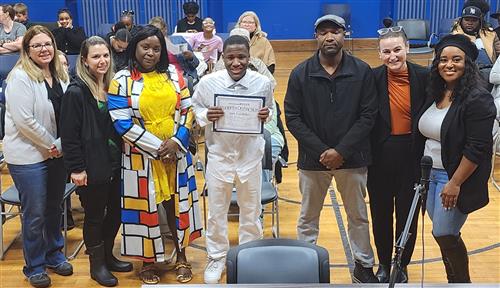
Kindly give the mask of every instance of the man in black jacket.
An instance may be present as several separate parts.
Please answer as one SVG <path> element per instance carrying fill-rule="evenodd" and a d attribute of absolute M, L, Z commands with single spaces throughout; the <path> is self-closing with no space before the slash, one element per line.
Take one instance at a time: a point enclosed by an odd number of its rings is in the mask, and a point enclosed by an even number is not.
<path fill-rule="evenodd" d="M 299 170 L 299 185 L 302 196 L 302 205 L 297 227 L 298 238 L 312 243 L 316 242 L 319 230 L 319 217 L 327 191 L 334 176 L 347 214 L 349 239 L 356 265 L 352 278 L 356 282 L 378 282 L 373 273 L 374 257 L 370 242 L 368 216 L 364 198 L 366 194 L 367 168 L 371 161 L 369 136 L 377 113 L 376 90 L 373 74 L 369 66 L 360 60 L 342 51 L 345 33 L 345 20 L 335 15 L 325 15 L 315 22 L 315 35 L 318 45 L 318 51 L 315 55 L 298 65 L 291 73 L 285 98 L 285 117 L 288 128 L 299 144 L 298 166 Z"/>

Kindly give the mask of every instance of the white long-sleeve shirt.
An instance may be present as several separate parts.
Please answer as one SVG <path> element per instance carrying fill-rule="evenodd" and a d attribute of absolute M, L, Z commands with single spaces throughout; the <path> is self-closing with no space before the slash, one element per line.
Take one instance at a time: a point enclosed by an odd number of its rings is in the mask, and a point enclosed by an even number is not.
<path fill-rule="evenodd" d="M 222 181 L 232 183 L 237 175 L 239 179 L 242 183 L 247 181 L 249 176 L 258 166 L 262 160 L 265 142 L 262 135 L 237 134 L 233 133 L 213 132 L 213 123 L 207 119 L 207 114 L 208 108 L 214 106 L 214 94 L 225 94 L 247 96 L 261 96 L 265 97 L 265 106 L 270 109 L 270 117 L 272 114 L 273 101 L 272 92 L 272 85 L 269 79 L 253 71 L 247 70 L 245 76 L 236 82 L 231 78 L 226 70 L 222 70 L 210 74 L 202 78 L 197 86 L 193 95 L 193 106 L 197 121 L 200 126 L 205 128 L 205 143 L 209 151 L 207 161 L 213 176 Z"/>

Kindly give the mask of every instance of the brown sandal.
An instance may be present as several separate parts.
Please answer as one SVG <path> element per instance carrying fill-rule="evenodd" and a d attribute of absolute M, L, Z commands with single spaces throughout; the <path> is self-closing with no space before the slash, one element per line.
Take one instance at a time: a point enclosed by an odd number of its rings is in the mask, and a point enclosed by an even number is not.
<path fill-rule="evenodd" d="M 177 274 L 176 278 L 178 282 L 182 283 L 186 283 L 192 280 L 193 276 L 191 271 L 192 267 L 190 263 L 184 262 L 177 262 L 175 265 L 175 269 L 177 273 L 179 273 L 179 271 L 181 268 L 188 269 L 190 273 L 188 276 L 186 272 L 185 274 Z"/>
<path fill-rule="evenodd" d="M 160 277 L 158 274 L 158 270 L 153 265 L 149 265 L 147 266 L 143 266 L 139 273 L 139 277 L 144 284 L 152 285 L 157 284 L 160 282 Z"/>

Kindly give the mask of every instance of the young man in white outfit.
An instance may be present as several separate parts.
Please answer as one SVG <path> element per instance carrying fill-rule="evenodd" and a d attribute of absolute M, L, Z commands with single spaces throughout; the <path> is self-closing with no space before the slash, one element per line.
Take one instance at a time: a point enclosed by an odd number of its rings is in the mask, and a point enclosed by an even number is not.
<path fill-rule="evenodd" d="M 225 115 L 222 108 L 213 106 L 215 94 L 237 95 L 242 97 L 249 96 L 258 96 L 265 97 L 264 107 L 255 114 L 262 122 L 268 121 L 272 114 L 271 108 L 273 103 L 272 90 L 272 85 L 269 79 L 256 72 L 247 69 L 250 57 L 248 40 L 241 36 L 230 36 L 225 42 L 223 49 L 223 58 L 226 69 L 212 73 L 201 79 L 193 96 L 193 105 L 197 121 L 200 126 L 205 128 L 205 137 L 208 150 L 205 182 L 207 183 L 209 208 L 206 241 L 208 257 L 208 262 L 204 275 L 204 281 L 208 284 L 217 284 L 225 267 L 225 259 L 229 246 L 227 227 L 227 215 L 230 203 L 233 186 L 236 186 L 238 205 L 240 209 L 239 222 L 239 244 L 262 238 L 262 228 L 260 223 L 261 205 L 262 159 L 264 151 L 265 140 L 261 134 L 244 134 L 217 132 L 213 132 L 213 123 Z"/>

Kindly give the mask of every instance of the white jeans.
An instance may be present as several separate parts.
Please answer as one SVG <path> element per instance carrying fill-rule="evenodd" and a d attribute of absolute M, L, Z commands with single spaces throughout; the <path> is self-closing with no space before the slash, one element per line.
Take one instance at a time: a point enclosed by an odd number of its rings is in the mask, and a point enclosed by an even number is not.
<path fill-rule="evenodd" d="M 206 237 L 207 254 L 210 259 L 220 259 L 226 256 L 229 246 L 228 233 L 227 229 L 228 225 L 228 219 L 227 215 L 231 201 L 231 196 L 234 185 L 236 187 L 237 201 L 239 208 L 239 244 L 243 244 L 250 241 L 262 238 L 262 229 L 260 221 L 260 216 L 262 207 L 261 202 L 261 194 L 262 170 L 261 163 L 250 176 L 248 181 L 241 183 L 237 175 L 233 183 L 224 182 L 214 177 L 210 170 L 210 165 L 207 165 L 206 180 L 208 191 L 208 203 L 209 207 Z"/>

